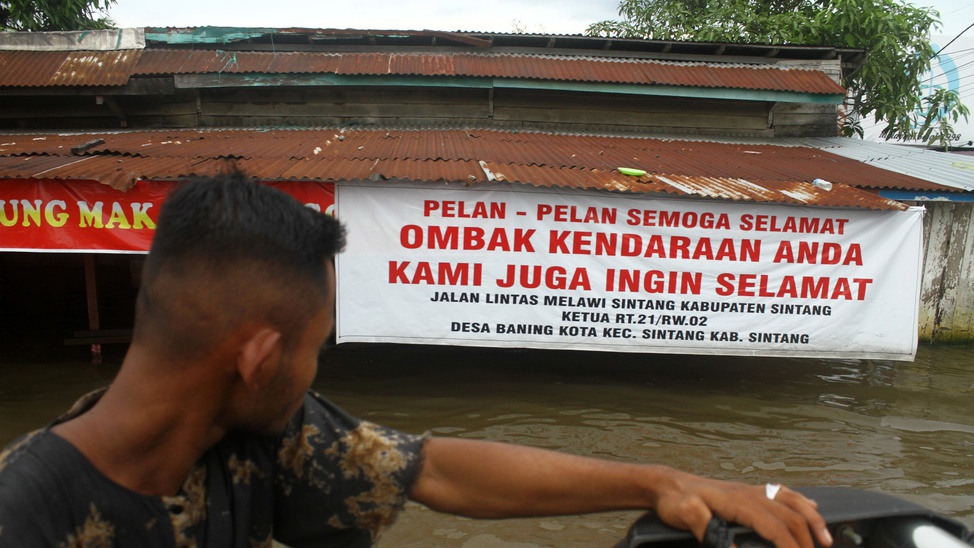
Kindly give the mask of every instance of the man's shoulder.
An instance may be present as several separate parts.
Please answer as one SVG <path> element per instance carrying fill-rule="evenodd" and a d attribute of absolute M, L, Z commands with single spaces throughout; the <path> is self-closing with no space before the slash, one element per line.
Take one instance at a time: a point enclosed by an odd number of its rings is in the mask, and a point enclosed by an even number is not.
<path fill-rule="evenodd" d="M 68 443 L 51 432 L 50 427 L 55 424 L 69 420 L 86 411 L 102 396 L 107 388 L 102 388 L 91 392 L 78 399 L 69 410 L 46 427 L 29 432 L 16 439 L 0 450 L 0 478 L 5 470 L 19 470 L 26 466 L 36 465 L 51 458 L 58 460 L 68 460 L 74 455 L 74 451 L 65 451 L 63 445 Z"/>
<path fill-rule="evenodd" d="M 44 428 L 24 435 L 11 443 L 0 452 L 0 508 L 13 502 L 22 505 L 37 498 L 48 499 L 52 490 L 62 488 L 65 483 L 72 484 L 77 477 L 77 471 L 80 465 L 69 445 L 48 429 Z"/>
<path fill-rule="evenodd" d="M 16 547 L 85 546 L 158 546 L 156 530 L 164 524 L 157 518 L 166 511 L 156 499 L 142 496 L 112 482 L 98 471 L 75 446 L 48 428 L 25 435 L 7 446 L 0 457 L 0 548 Z M 146 538 L 153 542 L 140 542 Z"/>
<path fill-rule="evenodd" d="M 51 535 L 56 522 L 60 522 L 63 513 L 62 499 L 58 494 L 71 479 L 71 470 L 56 471 L 58 467 L 51 467 L 51 459 L 58 460 L 59 456 L 53 434 L 47 428 L 31 432 L 19 438 L 0 451 L 0 547 L 46 545 L 44 539 Z"/>
<path fill-rule="evenodd" d="M 24 434 L 0 450 L 0 485 L 3 489 L 0 494 L 7 496 L 6 490 L 10 488 L 10 482 L 16 477 L 37 476 L 33 481 L 60 481 L 63 476 L 57 473 L 60 469 L 84 466 L 84 457 L 71 444 L 51 431 L 52 426 L 73 418 L 90 409 L 107 390 L 103 388 L 91 392 L 78 399 L 70 409 L 46 427 Z M 65 473 L 72 473 L 69 469 Z"/>
<path fill-rule="evenodd" d="M 32 463 L 38 452 L 46 451 L 45 437 L 53 435 L 45 428 L 30 432 L 16 439 L 0 451 L 0 481 L 4 478 L 6 474 L 10 474 L 19 469 Z"/>
<path fill-rule="evenodd" d="M 89 499 L 98 486 L 90 464 L 81 453 L 68 442 L 47 428 L 26 434 L 9 445 L 0 453 L 0 514 L 9 513 L 13 507 L 27 508 L 34 507 L 50 510 L 54 508 L 63 509 L 67 498 Z"/>

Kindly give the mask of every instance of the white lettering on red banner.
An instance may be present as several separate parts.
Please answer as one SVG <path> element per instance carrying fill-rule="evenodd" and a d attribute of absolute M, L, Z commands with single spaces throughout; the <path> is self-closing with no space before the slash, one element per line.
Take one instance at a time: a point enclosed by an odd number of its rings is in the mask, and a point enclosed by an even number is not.
<path fill-rule="evenodd" d="M 348 247 L 339 258 L 338 342 L 389 342 L 643 352 L 912 359 L 916 349 L 922 238 L 922 208 L 894 212 L 651 198 L 644 196 L 502 186 L 481 188 L 388 186 L 356 184 L 337 188 L 337 211 L 349 230 Z"/>

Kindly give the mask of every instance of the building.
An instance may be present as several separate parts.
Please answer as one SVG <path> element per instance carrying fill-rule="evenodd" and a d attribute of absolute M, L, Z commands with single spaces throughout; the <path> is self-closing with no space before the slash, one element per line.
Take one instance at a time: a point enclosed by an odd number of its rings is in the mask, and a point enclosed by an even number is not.
<path fill-rule="evenodd" d="M 702 204 L 748 204 L 757 210 L 786 206 L 806 211 L 903 211 L 908 203 L 924 202 L 930 211 L 924 220 L 927 246 L 913 339 L 959 342 L 971 339 L 971 236 L 969 197 L 974 181 L 964 168 L 917 172 L 908 166 L 944 164 L 920 150 L 899 165 L 890 146 L 867 150 L 835 136 L 844 93 L 839 77 L 862 61 L 862 51 L 815 47 L 755 46 L 534 35 L 301 29 L 131 29 L 86 33 L 7 34 L 0 37 L 0 201 L 4 227 L 34 228 L 26 218 L 34 198 L 19 198 L 24 217 L 14 220 L 13 192 L 32 192 L 44 185 L 61 185 L 63 192 L 113 192 L 130 197 L 194 176 L 239 169 L 263 181 L 334 187 L 401 183 L 491 188 L 495 184 L 632 196 L 680 197 Z M 0 322 L 14 332 L 45 297 L 9 290 L 34 280 L 65 280 L 65 293 L 87 296 L 87 320 L 77 298 L 64 314 L 68 343 L 125 341 L 133 285 L 137 285 L 140 243 L 124 249 L 89 241 L 90 231 L 77 231 L 72 254 L 49 248 L 45 254 L 0 251 L 0 285 L 9 313 Z M 135 223 L 140 210 L 128 202 L 114 224 Z M 33 211 L 38 228 L 48 211 Z M 0 238 L 0 250 L 26 249 L 11 245 Z M 636 176 L 619 172 L 619 167 L 637 167 Z"/>

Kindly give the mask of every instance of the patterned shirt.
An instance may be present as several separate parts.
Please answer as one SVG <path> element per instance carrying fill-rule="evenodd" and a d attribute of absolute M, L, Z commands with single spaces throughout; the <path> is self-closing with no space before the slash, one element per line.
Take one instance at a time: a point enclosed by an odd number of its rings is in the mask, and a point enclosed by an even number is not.
<path fill-rule="evenodd" d="M 145 496 L 122 487 L 103 475 L 72 445 L 46 428 L 24 435 L 0 452 L 0 547 L 143 547 L 152 548 L 193 547 L 270 547 L 273 539 L 295 548 L 306 546 L 370 546 L 384 528 L 391 524 L 402 507 L 421 464 L 421 449 L 426 437 L 408 435 L 351 417 L 320 396 L 309 391 L 301 408 L 279 439 L 232 432 L 201 457 L 176 496 Z M 73 418 L 93 406 L 104 390 L 86 396 L 53 424 Z"/>

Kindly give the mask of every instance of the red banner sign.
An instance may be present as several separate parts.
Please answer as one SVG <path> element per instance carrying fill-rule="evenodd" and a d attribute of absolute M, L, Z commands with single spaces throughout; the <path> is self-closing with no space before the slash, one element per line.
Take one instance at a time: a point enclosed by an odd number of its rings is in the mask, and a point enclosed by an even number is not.
<path fill-rule="evenodd" d="M 70 181 L 13 179 L 0 181 L 0 251 L 72 251 L 126 253 L 141 253 L 149 250 L 161 206 L 170 191 L 184 182 L 161 182 L 139 181 L 131 190 L 124 192 L 94 181 Z M 329 183 L 305 182 L 272 182 L 267 184 L 285 192 L 312 208 L 331 213 L 334 207 L 334 185 Z"/>

